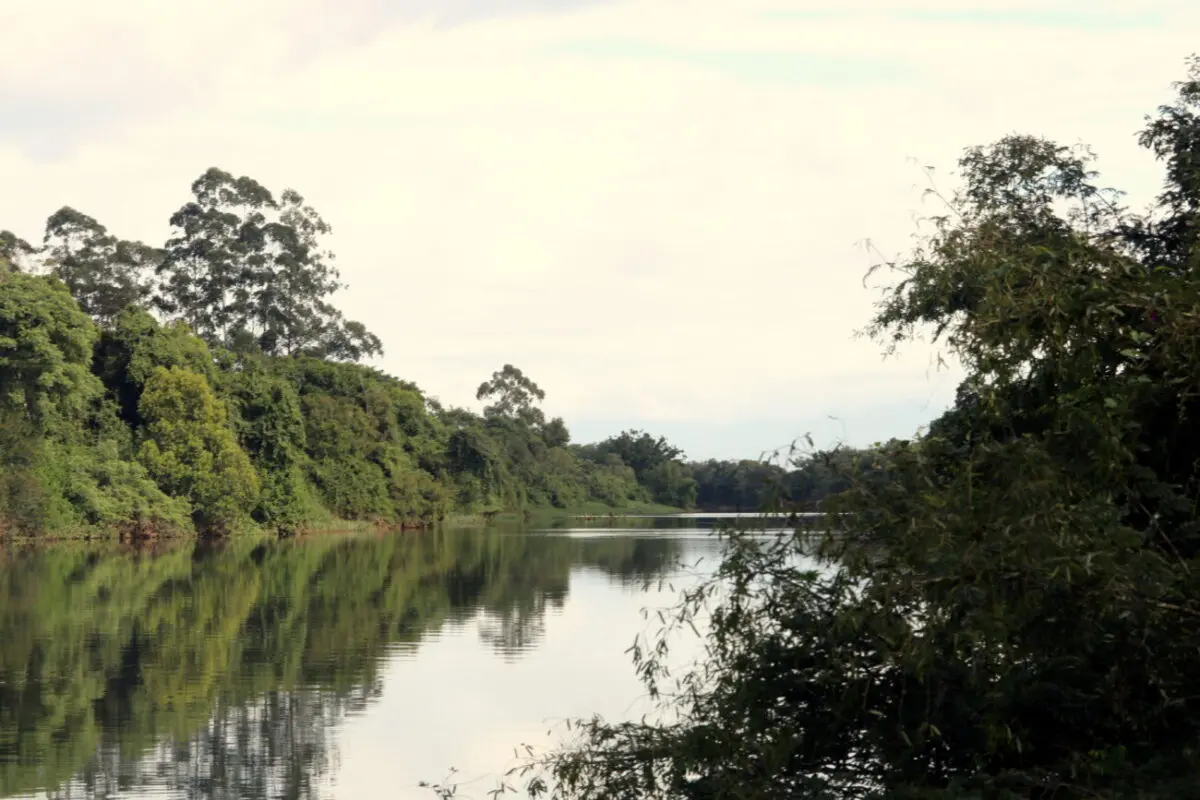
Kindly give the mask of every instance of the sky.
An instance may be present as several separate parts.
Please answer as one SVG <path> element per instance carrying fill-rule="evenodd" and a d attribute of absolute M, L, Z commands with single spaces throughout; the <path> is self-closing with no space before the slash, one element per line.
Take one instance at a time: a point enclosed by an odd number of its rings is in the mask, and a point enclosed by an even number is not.
<path fill-rule="evenodd" d="M 334 302 L 381 337 L 386 351 L 374 364 L 449 404 L 478 408 L 474 389 L 505 363 L 517 365 L 546 391 L 545 412 L 565 418 L 578 442 L 634 427 L 667 436 L 693 458 L 757 457 L 811 433 L 818 446 L 860 444 L 913 433 L 951 403 L 958 373 L 937 365 L 938 346 L 918 341 L 885 360 L 880 345 L 859 336 L 888 277 L 862 281 L 874 257 L 898 258 L 913 245 L 920 217 L 939 212 L 923 195 L 930 165 L 939 188 L 950 190 L 961 150 L 1017 131 L 1095 147 L 1105 182 L 1126 190 L 1135 207 L 1150 202 L 1162 173 L 1134 140 L 1146 114 L 1170 99 L 1200 30 L 1200 6 L 1192 2 L 871 0 L 860 3 L 745 0 L 212 0 L 201 4 L 138 0 L 0 0 L 0 227 L 39 241 L 46 217 L 66 204 L 95 217 L 118 236 L 160 244 L 195 178 L 211 166 L 254 178 L 276 192 L 295 187 L 333 227 L 330 245 L 347 286 Z"/>

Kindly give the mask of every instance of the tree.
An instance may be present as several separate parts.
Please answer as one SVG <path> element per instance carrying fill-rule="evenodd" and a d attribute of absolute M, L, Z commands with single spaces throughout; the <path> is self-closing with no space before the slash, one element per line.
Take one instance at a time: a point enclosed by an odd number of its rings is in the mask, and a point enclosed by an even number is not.
<path fill-rule="evenodd" d="M 1066 798 L 1170 798 L 1200 795 L 1200 700 L 1193 677 L 1200 671 L 1200 512 L 1194 500 L 1200 490 L 1200 275 L 1196 272 L 1200 163 L 1200 62 L 1194 62 L 1175 104 L 1161 108 L 1142 139 L 1167 165 L 1166 186 L 1154 214 L 1136 218 L 1095 182 L 1088 153 L 1016 135 L 966 153 L 961 162 L 964 186 L 918 249 L 894 266 L 902 277 L 881 305 L 870 330 L 894 346 L 930 325 L 961 360 L 968 374 L 953 408 L 913 442 L 891 442 L 872 454 L 885 479 L 853 466 L 845 472 L 851 488 L 828 501 L 841 534 L 813 542 L 797 535 L 772 539 L 737 534 L 716 579 L 685 598 L 678 615 L 684 624 L 706 609 L 712 615 L 705 660 L 679 684 L 675 720 L 665 724 L 584 722 L 579 741 L 535 763 L 534 794 L 552 777 L 559 797 Z M 655 693 L 664 675 L 661 649 L 652 642 L 636 652 L 640 673 Z"/>
<path fill-rule="evenodd" d="M 620 507 L 631 501 L 643 501 L 649 499 L 645 488 L 637 482 L 636 474 L 615 455 L 610 454 L 599 461 L 581 459 L 585 470 L 585 480 L 590 496 L 614 507 Z"/>
<path fill-rule="evenodd" d="M 656 438 L 643 431 L 631 429 L 609 438 L 599 444 L 597 450 L 600 456 L 610 453 L 619 456 L 624 463 L 633 468 L 640 481 L 654 468 L 664 463 L 684 458 L 683 452 L 669 443 L 663 436 Z"/>
<path fill-rule="evenodd" d="M 446 444 L 436 423 L 426 414 L 424 399 L 416 387 L 358 364 L 335 364 L 306 357 L 275 362 L 280 375 L 295 386 L 299 395 L 309 476 L 326 508 L 340 519 L 366 519 L 392 524 L 412 524 L 439 519 L 445 514 L 446 497 L 433 472 L 440 472 Z M 283 420 L 277 417 L 270 425 L 275 426 Z"/>
<path fill-rule="evenodd" d="M 137 427 L 145 423 L 138 412 L 142 389 L 158 367 L 179 367 L 201 375 L 211 384 L 217 380 L 216 366 L 208 346 L 198 338 L 180 321 L 162 325 L 148 312 L 139 308 L 127 308 L 114 319 L 109 327 L 102 331 L 94 353 L 93 368 L 117 403 L 120 414 L 127 424 Z"/>
<path fill-rule="evenodd" d="M 505 417 L 522 421 L 530 425 L 540 425 L 544 423 L 544 414 L 535 404 L 545 399 L 545 392 L 519 369 L 510 364 L 505 364 L 501 370 L 494 372 L 491 379 L 482 383 L 477 389 L 476 400 L 491 401 L 484 409 L 484 416 L 488 418 Z"/>
<path fill-rule="evenodd" d="M 561 417 L 554 417 L 545 423 L 541 432 L 542 437 L 548 448 L 565 447 L 570 443 L 570 433 L 564 421 Z"/>
<path fill-rule="evenodd" d="M 633 469 L 639 483 L 648 489 L 655 502 L 685 508 L 695 505 L 698 486 L 689 469 L 683 464 L 684 452 L 672 445 L 663 437 L 656 438 L 646 432 L 638 430 L 627 430 L 598 444 L 595 449 L 595 456 L 601 458 L 613 454 Z"/>
<path fill-rule="evenodd" d="M 63 283 L 52 277 L 8 272 L 0 275 L 0 529 L 11 525 L 28 534 L 93 526 L 115 529 L 144 525 L 163 532 L 187 527 L 187 518 L 179 504 L 167 498 L 121 450 L 130 433 L 119 425 L 114 406 L 104 401 L 104 385 L 90 370 L 97 327 L 76 305 Z"/>
<path fill-rule="evenodd" d="M 310 355 L 354 361 L 382 353 L 381 342 L 360 323 L 344 321 L 342 314 L 327 301 L 331 295 L 343 287 L 331 253 L 320 248 L 320 239 L 331 231 L 329 225 L 292 189 L 285 190 L 277 201 L 268 189 L 247 176 L 237 177 L 213 167 L 192 183 L 193 199 L 170 217 L 175 234 L 167 243 L 165 259 L 156 271 L 164 279 L 155 302 L 163 311 L 185 321 L 211 344 L 229 345 L 248 333 L 266 355 Z"/>
<path fill-rule="evenodd" d="M 140 414 L 147 424 L 147 437 L 139 452 L 139 459 L 161 488 L 169 494 L 189 500 L 197 529 L 207 533 L 225 534 L 233 530 L 255 505 L 260 485 L 248 456 L 239 446 L 229 428 L 226 407 L 214 396 L 204 376 L 185 369 L 157 367 L 146 382 L 139 404 Z"/>
<path fill-rule="evenodd" d="M 698 484 L 687 465 L 677 460 L 668 460 L 657 464 L 646 472 L 643 483 L 657 502 L 679 508 L 691 508 L 695 506 L 698 492 Z"/>
<path fill-rule="evenodd" d="M 155 266 L 161 259 L 161 252 L 143 243 L 121 240 L 109 234 L 106 228 L 91 217 L 65 206 L 47 220 L 44 238 L 44 250 L 53 274 L 64 282 L 82 309 L 105 326 L 126 307 L 143 303 L 151 294 L 150 277 Z"/>
<path fill-rule="evenodd" d="M 691 465 L 692 476 L 697 484 L 696 503 L 705 510 L 756 511 L 785 495 L 784 483 L 789 473 L 782 467 L 765 461 L 742 460 L 738 461 L 709 461 Z"/>
<path fill-rule="evenodd" d="M 21 271 L 21 263 L 23 259 L 33 254 L 35 250 L 29 243 L 7 230 L 0 230 L 0 274 Z"/>
<path fill-rule="evenodd" d="M 270 371 L 268 359 L 251 357 L 239 363 L 239 370 L 224 373 L 224 395 L 230 401 L 233 426 L 239 442 L 257 469 L 261 491 L 258 504 L 253 513 L 255 520 L 284 532 L 293 532 L 320 512 L 306 482 L 303 469 L 307 466 L 305 423 L 295 385 L 283 377 Z"/>
<path fill-rule="evenodd" d="M 55 278 L 9 272 L 0 274 L 0 406 L 21 408 L 42 431 L 56 417 L 81 415 L 100 389 L 89 369 L 97 331 L 89 318 L 81 312 L 64 285 Z"/>

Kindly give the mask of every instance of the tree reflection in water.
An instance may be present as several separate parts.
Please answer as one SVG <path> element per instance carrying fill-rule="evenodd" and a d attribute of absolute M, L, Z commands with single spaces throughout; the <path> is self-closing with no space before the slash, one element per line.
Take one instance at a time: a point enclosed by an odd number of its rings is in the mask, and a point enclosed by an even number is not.
<path fill-rule="evenodd" d="M 677 562 L 678 546 L 675 540 L 616 537 L 589 539 L 492 531 L 450 530 L 418 535 L 318 536 L 284 541 L 232 542 L 216 548 L 184 543 L 155 552 L 72 546 L 0 550 L 0 772 L 0 797 L 44 791 L 52 797 L 110 797 L 116 792 L 154 786 L 188 798 L 313 798 L 337 765 L 330 732 L 347 714 L 362 710 L 381 690 L 379 673 L 386 656 L 397 647 L 414 648 L 448 622 L 478 619 L 481 637 L 506 659 L 516 658 L 540 642 L 546 614 L 565 604 L 571 568 L 590 565 L 627 584 L 651 578 Z"/>

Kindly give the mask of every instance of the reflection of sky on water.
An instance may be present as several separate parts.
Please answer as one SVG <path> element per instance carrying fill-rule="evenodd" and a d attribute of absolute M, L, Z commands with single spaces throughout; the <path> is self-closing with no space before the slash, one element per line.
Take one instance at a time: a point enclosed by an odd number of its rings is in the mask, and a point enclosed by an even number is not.
<path fill-rule="evenodd" d="M 337 798 L 378 797 L 383 790 L 392 798 L 432 798 L 428 792 L 415 787 L 419 780 L 439 780 L 452 767 L 459 771 L 458 780 L 473 781 L 462 796 L 483 798 L 494 785 L 494 774 L 513 764 L 513 748 L 523 743 L 539 746 L 550 742 L 546 732 L 558 733 L 563 719 L 599 713 L 607 717 L 634 716 L 650 709 L 626 651 L 638 632 L 652 633 L 660 626 L 654 615 L 644 620 L 641 610 L 672 605 L 678 591 L 624 587 L 595 568 L 572 569 L 568 599 L 560 611 L 547 614 L 539 643 L 514 661 L 483 655 L 477 625 L 457 626 L 422 644 L 416 654 L 397 652 L 382 673 L 384 695 L 363 713 L 347 720 L 339 734 L 340 767 L 336 772 L 331 794 Z M 708 534 L 674 532 L 687 538 L 682 560 L 711 562 L 720 547 Z M 681 661 L 698 653 L 698 641 L 681 637 L 676 652 Z M 693 580 L 683 573 L 671 577 L 676 589 Z"/>

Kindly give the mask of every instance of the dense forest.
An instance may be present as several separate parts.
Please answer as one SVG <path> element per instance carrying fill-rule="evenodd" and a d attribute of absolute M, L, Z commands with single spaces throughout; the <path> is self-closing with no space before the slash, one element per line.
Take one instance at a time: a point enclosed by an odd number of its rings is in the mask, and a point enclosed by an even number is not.
<path fill-rule="evenodd" d="M 483 413 L 443 406 L 410 383 L 360 363 L 383 352 L 380 340 L 360 323 L 346 319 L 329 301 L 342 286 L 332 253 L 321 246 L 330 226 L 293 189 L 276 196 L 256 181 L 212 168 L 191 185 L 193 198 L 170 217 L 171 235 L 161 247 L 120 239 L 94 218 L 68 207 L 49 216 L 40 246 L 0 231 L 0 532 L 23 534 L 114 531 L 132 535 L 192 532 L 217 535 L 256 527 L 281 532 L 359 521 L 393 525 L 425 525 L 454 513 L 486 515 L 544 507 L 564 509 L 693 508 L 752 510 L 781 495 L 807 507 L 829 491 L 831 479 L 816 460 L 785 468 L 753 461 L 688 463 L 680 449 L 643 431 L 626 431 L 595 445 L 575 445 L 562 418 L 548 418 L 539 406 L 546 393 L 518 368 L 506 364 L 478 387 Z"/>

